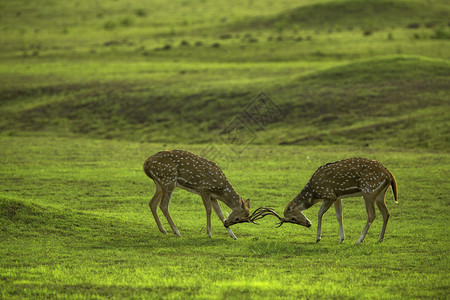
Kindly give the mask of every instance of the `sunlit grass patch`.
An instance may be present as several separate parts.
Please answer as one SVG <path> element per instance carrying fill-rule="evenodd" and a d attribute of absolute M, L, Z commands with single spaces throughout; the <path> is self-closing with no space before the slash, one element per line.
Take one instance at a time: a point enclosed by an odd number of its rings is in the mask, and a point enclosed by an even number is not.
<path fill-rule="evenodd" d="M 157 229 L 147 204 L 155 187 L 142 171 L 142 163 L 146 157 L 164 148 L 184 148 L 199 153 L 204 145 L 130 143 L 126 142 L 27 136 L 23 137 L 1 137 L 9 146 L 4 152 L 2 170 L 3 195 L 1 200 L 2 254 L 1 270 L 3 296 L 48 297 L 59 295 L 74 297 L 161 297 L 176 298 L 183 295 L 189 298 L 233 297 L 237 292 L 252 297 L 289 298 L 304 297 L 350 297 L 375 298 L 388 295 L 394 299 L 413 295 L 441 297 L 445 289 L 447 259 L 444 253 L 449 238 L 440 225 L 445 217 L 446 173 L 445 163 L 449 155 L 408 150 L 392 149 L 388 152 L 381 149 L 346 147 L 250 146 L 242 155 L 225 162 L 223 157 L 217 160 L 238 192 L 252 199 L 252 209 L 262 206 L 270 206 L 281 213 L 286 205 L 301 189 L 318 166 L 344 157 L 363 156 L 380 160 L 395 174 L 399 187 L 399 205 L 394 205 L 389 192 L 386 199 L 391 215 L 384 242 L 375 243 L 382 225 L 379 215 L 373 223 L 363 245 L 355 245 L 367 218 L 362 198 L 344 199 L 344 226 L 347 239 L 340 245 L 338 225 L 332 210 L 324 215 L 322 242 L 315 243 L 318 204 L 305 212 L 314 225 L 310 229 L 290 224 L 275 229 L 276 219 L 268 217 L 260 221 L 260 225 L 240 224 L 232 228 L 239 240 L 233 241 L 215 216 L 212 220 L 212 238 L 207 238 L 205 210 L 199 196 L 176 190 L 172 199 L 171 214 L 182 235 L 179 239 L 171 233 L 163 235 Z M 225 152 L 227 145 L 216 145 Z M 398 284 L 409 288 L 397 289 Z M 222 204 L 225 213 L 230 210 Z"/>

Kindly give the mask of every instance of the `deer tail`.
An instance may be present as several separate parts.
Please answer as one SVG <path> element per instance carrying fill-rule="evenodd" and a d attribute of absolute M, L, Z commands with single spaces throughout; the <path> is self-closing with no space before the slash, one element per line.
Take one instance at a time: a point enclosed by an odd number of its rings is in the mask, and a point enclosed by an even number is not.
<path fill-rule="evenodd" d="M 395 203 L 398 203 L 398 194 L 397 183 L 394 175 L 390 172 L 389 172 L 391 176 L 391 187 L 393 192 L 394 198 Z"/>

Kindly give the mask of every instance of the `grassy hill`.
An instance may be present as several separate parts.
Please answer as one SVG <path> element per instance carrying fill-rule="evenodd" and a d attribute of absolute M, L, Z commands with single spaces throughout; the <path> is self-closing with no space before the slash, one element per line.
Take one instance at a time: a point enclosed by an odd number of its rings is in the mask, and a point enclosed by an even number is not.
<path fill-rule="evenodd" d="M 448 294 L 448 230 L 444 225 L 448 218 L 450 109 L 449 6 L 445 0 L 335 0 L 225 1 L 193 0 L 35 1 L 0 1 L 0 299 L 47 298 L 222 299 L 375 298 L 445 298 Z M 206 238 L 204 208 L 198 196 L 176 189 L 170 211 L 183 237 L 164 236 L 157 230 L 147 205 L 155 187 L 142 171 L 142 162 L 149 156 L 165 148 L 183 148 L 217 161 L 241 196 L 252 199 L 252 209 L 268 205 L 281 212 L 320 165 L 354 155 L 378 159 L 396 175 L 399 188 L 399 205 L 392 204 L 390 191 L 386 199 L 391 215 L 384 243 L 374 244 L 382 222 L 378 215 L 363 245 L 354 245 L 367 219 L 362 198 L 344 199 L 345 243 L 338 244 L 338 226 L 331 211 L 324 216 L 322 242 L 314 243 L 319 204 L 304 212 L 313 223 L 313 230 L 286 225 L 276 230 L 269 216 L 258 225 L 240 224 L 232 228 L 240 239 L 232 241 L 217 218 L 212 218 L 213 239 Z"/>
<path fill-rule="evenodd" d="M 351 0 L 349 1 L 318 1 L 305 4 L 282 12 L 274 16 L 264 17 L 259 20 L 249 23 L 255 26 L 262 25 L 266 27 L 274 27 L 279 30 L 293 28 L 299 29 L 350 31 L 354 29 L 371 31 L 396 28 L 415 27 L 426 26 L 430 27 L 447 25 L 449 8 L 445 1 L 438 1 L 428 2 L 424 1 L 386 0 L 379 1 L 375 0 L 361 1 L 363 0 Z"/>
<path fill-rule="evenodd" d="M 222 77 L 213 80 L 209 88 L 199 87 L 197 81 L 192 82 L 192 86 L 184 87 L 186 73 L 173 75 L 177 80 L 161 91 L 159 86 L 143 86 L 143 82 L 119 82 L 59 84 L 41 87 L 4 90 L 1 130 L 10 134 L 24 131 L 35 132 L 47 131 L 65 135 L 74 133 L 99 138 L 118 138 L 153 142 L 206 142 L 218 136 L 244 109 L 262 91 L 268 91 L 273 99 L 283 112 L 282 117 L 275 120 L 262 131 L 256 127 L 258 138 L 253 142 L 275 144 L 335 144 L 339 143 L 359 145 L 371 144 L 380 145 L 394 145 L 411 148 L 418 147 L 446 150 L 448 142 L 448 76 L 450 69 L 448 61 L 440 59 L 430 59 L 414 56 L 390 56 L 351 62 L 297 76 L 292 71 L 285 75 L 283 82 L 273 81 L 264 78 L 249 82 L 226 85 L 227 81 Z M 237 71 L 241 66 L 226 66 L 228 72 Z M 271 72 L 270 65 L 264 65 L 264 71 Z M 207 74 L 193 75 L 207 78 Z M 173 86 L 181 88 L 173 90 Z"/>
<path fill-rule="evenodd" d="M 97 138 L 117 138 L 130 140 L 198 143 L 214 140 L 263 90 L 287 113 L 251 140 L 256 143 L 283 144 L 314 144 L 397 145 L 445 150 L 448 142 L 448 30 L 445 17 L 450 9 L 442 0 L 431 3 L 421 1 L 323 1 L 319 3 L 286 1 L 281 4 L 246 4 L 235 10 L 236 3 L 223 3 L 215 8 L 207 2 L 201 15 L 191 13 L 200 3 L 166 6 L 165 2 L 155 2 L 150 5 L 131 6 L 119 1 L 105 5 L 82 1 L 73 4 L 54 2 L 44 6 L 19 1 L 2 4 L 3 38 L 0 54 L 1 133 L 11 135 L 26 133 L 69 135 L 85 135 Z"/>

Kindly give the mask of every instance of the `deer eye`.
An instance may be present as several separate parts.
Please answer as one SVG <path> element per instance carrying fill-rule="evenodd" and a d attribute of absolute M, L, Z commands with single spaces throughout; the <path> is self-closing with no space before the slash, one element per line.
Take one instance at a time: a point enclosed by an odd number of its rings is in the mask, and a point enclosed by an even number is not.
<path fill-rule="evenodd" d="M 296 221 L 296 218 L 294 217 L 291 218 L 292 221 Z"/>
<path fill-rule="evenodd" d="M 235 221 L 239 221 L 239 220 L 238 216 L 236 219 L 235 217 Z"/>

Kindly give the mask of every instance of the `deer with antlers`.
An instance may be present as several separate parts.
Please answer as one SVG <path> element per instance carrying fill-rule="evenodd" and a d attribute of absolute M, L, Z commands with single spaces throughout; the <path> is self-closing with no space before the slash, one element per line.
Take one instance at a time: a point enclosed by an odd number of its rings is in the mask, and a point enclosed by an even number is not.
<path fill-rule="evenodd" d="M 251 222 L 250 209 L 250 201 L 249 199 L 244 202 L 232 186 L 221 169 L 213 162 L 187 151 L 181 150 L 165 150 L 157 153 L 146 160 L 144 164 L 144 173 L 154 181 L 156 186 L 156 190 L 154 195 L 149 204 L 155 220 L 160 231 L 165 234 L 167 233 L 160 221 L 157 212 L 158 204 L 175 235 L 181 236 L 177 228 L 171 218 L 169 212 L 169 204 L 171 200 L 173 190 L 178 187 L 201 196 L 204 205 L 206 209 L 207 223 L 207 235 L 211 238 L 211 207 L 212 207 L 232 238 L 237 239 L 229 226 L 238 223 L 247 222 Z M 232 211 L 226 220 L 217 200 L 224 202 Z"/>
<path fill-rule="evenodd" d="M 251 221 L 255 221 L 269 215 L 274 215 L 279 218 L 280 222 L 278 227 L 285 223 L 292 223 L 305 226 L 310 228 L 311 223 L 302 212 L 304 210 L 321 201 L 323 202 L 319 210 L 318 215 L 317 242 L 321 241 L 321 232 L 322 218 L 325 212 L 334 204 L 337 219 L 339 224 L 340 232 L 340 242 L 343 242 L 345 237 L 342 220 L 343 220 L 342 203 L 342 198 L 363 196 L 368 217 L 367 222 L 357 244 L 362 243 L 371 225 L 375 218 L 375 202 L 382 215 L 383 219 L 382 229 L 378 241 L 379 243 L 383 240 L 390 214 L 385 202 L 385 195 L 389 186 L 391 186 L 396 204 L 398 199 L 397 184 L 394 175 L 378 161 L 362 158 L 350 158 L 339 161 L 326 164 L 318 168 L 304 188 L 286 207 L 284 213 L 284 218 L 280 217 L 273 209 L 267 208 L 260 208 L 251 215 Z"/>

